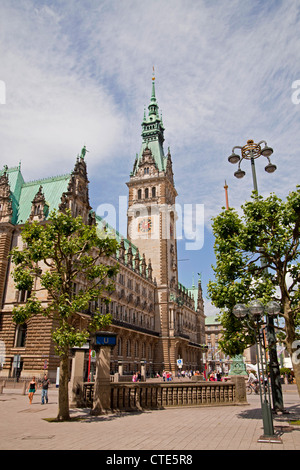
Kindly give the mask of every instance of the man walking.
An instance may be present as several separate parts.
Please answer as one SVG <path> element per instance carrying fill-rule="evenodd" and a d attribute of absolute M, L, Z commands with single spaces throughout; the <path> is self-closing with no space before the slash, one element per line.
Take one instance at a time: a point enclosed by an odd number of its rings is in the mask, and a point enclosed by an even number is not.
<path fill-rule="evenodd" d="M 50 382 L 47 376 L 47 374 L 45 374 L 43 379 L 42 382 L 42 390 L 41 399 L 41 403 L 44 404 L 44 402 L 48 403 L 48 388 L 50 384 Z"/>

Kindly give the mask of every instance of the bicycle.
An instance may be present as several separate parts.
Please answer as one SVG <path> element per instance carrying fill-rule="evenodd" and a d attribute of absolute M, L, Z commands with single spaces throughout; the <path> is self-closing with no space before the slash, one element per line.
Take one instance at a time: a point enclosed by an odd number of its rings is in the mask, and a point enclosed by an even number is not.
<path fill-rule="evenodd" d="M 248 395 L 253 393 L 251 392 L 254 392 L 256 394 L 258 394 L 259 386 L 260 385 L 256 384 L 248 383 L 246 386 L 246 391 Z"/>

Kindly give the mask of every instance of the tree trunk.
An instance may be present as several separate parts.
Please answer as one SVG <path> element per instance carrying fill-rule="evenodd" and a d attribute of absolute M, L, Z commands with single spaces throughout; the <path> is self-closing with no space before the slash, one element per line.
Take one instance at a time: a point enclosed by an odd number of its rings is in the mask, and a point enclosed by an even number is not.
<path fill-rule="evenodd" d="M 284 316 L 285 320 L 286 344 L 287 350 L 290 356 L 292 363 L 294 375 L 296 381 L 299 397 L 300 395 L 300 350 L 296 348 L 300 342 L 296 341 L 295 324 L 293 316 L 293 311 L 289 299 L 287 299 L 287 296 L 283 295 Z"/>
<path fill-rule="evenodd" d="M 298 356 L 295 351 L 292 356 L 292 361 L 294 374 L 297 386 L 299 396 L 300 398 L 300 359 L 299 348 L 298 351 Z"/>
<path fill-rule="evenodd" d="M 69 409 L 69 395 L 68 391 L 69 383 L 69 356 L 66 352 L 61 358 L 60 365 L 59 386 L 58 407 L 58 411 L 57 420 L 70 420 Z"/>

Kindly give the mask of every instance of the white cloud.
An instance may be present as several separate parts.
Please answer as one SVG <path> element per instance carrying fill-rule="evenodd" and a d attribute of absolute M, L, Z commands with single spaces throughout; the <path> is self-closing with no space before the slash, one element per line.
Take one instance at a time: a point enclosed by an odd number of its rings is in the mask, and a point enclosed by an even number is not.
<path fill-rule="evenodd" d="M 30 179 L 72 171 L 76 155 L 85 143 L 89 151 L 87 158 L 91 188 L 91 203 L 112 202 L 111 187 L 115 192 L 115 198 L 128 193 L 125 185 L 141 143 L 141 124 L 144 106 L 150 101 L 152 65 L 156 72 L 156 92 L 165 127 L 165 149 L 170 145 L 179 204 L 190 203 L 205 204 L 205 224 L 225 206 L 224 181 L 229 185 L 229 204 L 237 208 L 250 197 L 252 186 L 250 162 L 243 162 L 246 178 L 239 182 L 233 175 L 235 168 L 226 161 L 234 145 L 244 145 L 248 139 L 265 140 L 274 148 L 273 160 L 278 169 L 272 176 L 264 171 L 264 162 L 258 160 L 256 164 L 259 191 L 264 194 L 274 191 L 283 198 L 299 181 L 299 159 L 300 137 L 299 128 L 300 106 L 292 102 L 292 82 L 299 80 L 300 40 L 299 29 L 300 4 L 291 0 L 280 2 L 262 2 L 257 0 L 207 1 L 178 0 L 142 2 L 138 0 L 81 1 L 77 0 L 53 1 L 22 0 L 16 1 L 2 0 L 0 7 L 1 29 L 1 60 L 0 79 L 6 84 L 6 105 L 0 105 L 0 135 L 2 164 L 15 165 L 21 160 L 25 178 Z"/>
<path fill-rule="evenodd" d="M 103 86 L 84 76 L 84 72 L 69 52 L 70 47 L 59 26 L 59 17 L 47 6 L 38 10 L 33 8 L 32 13 L 17 11 L 15 16 L 6 25 L 4 33 L 2 68 L 3 77 L 6 85 L 6 105 L 1 107 L 2 163 L 16 164 L 21 160 L 24 173 L 27 177 L 36 178 L 50 173 L 55 174 L 71 171 L 77 154 L 85 143 L 90 151 L 89 158 L 90 169 L 94 167 L 114 152 L 117 138 L 123 139 L 124 119 L 111 96 Z"/>
<path fill-rule="evenodd" d="M 204 310 L 206 317 L 215 317 L 219 315 L 220 314 L 220 310 L 215 307 L 209 300 L 205 299 L 204 302 Z"/>

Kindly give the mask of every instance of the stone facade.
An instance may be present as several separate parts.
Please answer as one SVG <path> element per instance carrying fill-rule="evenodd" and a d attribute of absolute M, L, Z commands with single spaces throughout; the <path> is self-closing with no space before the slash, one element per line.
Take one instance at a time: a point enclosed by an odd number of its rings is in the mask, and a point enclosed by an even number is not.
<path fill-rule="evenodd" d="M 12 320 L 12 310 L 15 305 L 26 302 L 30 293 L 16 291 L 12 277 L 13 267 L 9 260 L 9 252 L 12 247 L 21 245 L 21 229 L 26 220 L 47 223 L 47 217 L 52 209 L 65 210 L 70 209 L 74 217 L 81 215 L 86 224 L 96 224 L 118 239 L 119 245 L 118 253 L 104 262 L 119 264 L 120 269 L 115 281 L 116 288 L 111 297 L 109 305 L 99 303 L 90 308 L 111 313 L 112 317 L 111 331 L 117 334 L 117 345 L 111 350 L 111 371 L 127 374 L 140 370 L 143 362 L 147 375 L 168 370 L 177 373 L 177 359 L 181 358 L 185 369 L 201 370 L 205 330 L 201 283 L 188 289 L 178 283 L 175 200 L 177 193 L 174 183 L 170 150 L 164 157 L 162 146 L 164 128 L 158 114 L 153 81 L 152 94 L 148 118 L 144 117 L 142 149 L 134 164 L 134 169 L 127 184 L 129 191 L 128 220 L 128 233 L 124 238 L 92 212 L 89 202 L 88 179 L 85 157 L 86 147 L 77 158 L 73 171 L 69 174 L 26 183 L 23 178 L 20 167 L 5 169 L 0 174 L 0 296 L 1 300 L 0 321 L 0 340 L 5 348 L 5 360 L 1 367 L 0 376 L 41 376 L 46 370 L 51 379 L 55 380 L 59 359 L 56 355 L 51 335 L 55 326 L 50 320 L 38 316 L 29 320 L 26 325 L 15 325 Z M 88 371 L 92 374 L 94 365 L 87 348 L 84 354 L 84 379 L 88 379 Z M 46 306 L 49 296 L 36 285 L 37 296 Z M 70 368 L 72 354 L 70 350 Z"/>
<path fill-rule="evenodd" d="M 207 367 L 208 373 L 215 371 L 221 372 L 228 375 L 230 368 L 230 358 L 224 354 L 221 350 L 219 346 L 219 340 L 222 339 L 222 332 L 223 332 L 221 323 L 213 316 L 208 316 L 205 320 L 205 327 L 206 339 L 207 351 L 206 355 Z"/>

